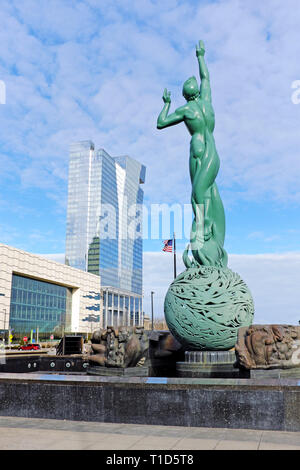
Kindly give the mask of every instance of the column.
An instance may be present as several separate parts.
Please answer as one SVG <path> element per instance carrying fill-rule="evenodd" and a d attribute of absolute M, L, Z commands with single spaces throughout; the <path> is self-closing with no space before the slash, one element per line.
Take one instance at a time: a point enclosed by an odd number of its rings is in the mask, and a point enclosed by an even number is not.
<path fill-rule="evenodd" d="M 117 327 L 121 326 L 120 325 L 120 295 L 118 292 L 118 306 L 117 321 Z"/>
<path fill-rule="evenodd" d="M 139 309 L 138 322 L 139 326 L 143 326 L 141 324 L 141 298 L 142 297 L 138 298 L 138 305 Z"/>
<path fill-rule="evenodd" d="M 103 328 L 105 329 L 107 328 L 107 324 L 108 310 L 108 289 L 106 289 L 106 301 L 105 314 L 104 318 L 105 324 L 104 322 Z"/>

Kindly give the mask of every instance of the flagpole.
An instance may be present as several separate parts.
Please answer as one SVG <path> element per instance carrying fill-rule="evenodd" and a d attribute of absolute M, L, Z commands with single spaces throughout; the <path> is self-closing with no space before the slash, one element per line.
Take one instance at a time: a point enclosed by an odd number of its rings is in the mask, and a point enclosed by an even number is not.
<path fill-rule="evenodd" d="M 174 280 L 177 276 L 176 271 L 176 245 L 175 236 L 175 232 L 173 232 L 173 240 L 174 256 Z"/>

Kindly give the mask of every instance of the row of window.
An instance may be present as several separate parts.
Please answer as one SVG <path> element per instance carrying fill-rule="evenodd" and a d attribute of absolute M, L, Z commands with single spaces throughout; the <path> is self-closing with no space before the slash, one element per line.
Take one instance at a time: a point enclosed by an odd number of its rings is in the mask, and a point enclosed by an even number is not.
<path fill-rule="evenodd" d="M 70 318 L 71 314 L 72 291 L 68 288 L 43 281 L 32 279 L 17 275 L 13 275 L 11 296 L 10 319 L 10 324 L 15 331 L 24 331 L 25 323 L 39 327 L 40 331 L 52 331 L 55 326 L 66 323 L 66 317 Z"/>
<path fill-rule="evenodd" d="M 107 293 L 105 292 L 103 294 L 103 306 L 106 307 L 113 307 L 111 306 L 118 307 L 119 304 L 120 310 L 124 308 L 129 309 L 129 304 L 131 312 L 135 310 L 137 311 L 141 310 L 142 304 L 142 299 L 140 298 L 136 298 L 124 296 L 120 295 L 118 301 L 118 294 Z"/>
<path fill-rule="evenodd" d="M 129 318 L 121 313 L 120 312 L 119 318 L 116 311 L 112 312 L 113 311 L 108 311 L 107 317 L 105 314 L 104 317 L 104 323 L 106 320 L 106 325 L 103 326 L 116 326 L 114 327 L 121 326 L 138 325 L 140 321 L 139 315 L 136 312 L 135 317 L 132 313 Z"/>
<path fill-rule="evenodd" d="M 12 289 L 22 289 L 31 292 L 53 295 L 60 297 L 66 297 L 66 288 L 62 286 L 54 284 L 25 277 L 14 274 L 12 280 Z"/>
<path fill-rule="evenodd" d="M 20 334 L 29 336 L 32 329 L 37 332 L 37 327 L 40 335 L 42 333 L 47 333 L 54 332 L 63 325 L 54 321 L 39 321 L 24 319 L 19 319 L 16 321 L 11 320 L 10 324 L 13 334 Z"/>
<path fill-rule="evenodd" d="M 12 304 L 10 311 L 10 321 L 17 321 L 20 319 L 25 319 L 38 321 L 42 320 L 60 322 L 64 321 L 65 317 L 65 310 L 63 311 L 50 312 L 44 309 L 38 309 L 33 307 L 29 307 L 25 305 L 16 305 Z"/>
<path fill-rule="evenodd" d="M 47 295 L 30 292 L 25 291 L 20 289 L 12 289 L 11 300 L 12 304 L 27 304 L 25 305 L 44 307 L 51 309 L 55 308 L 56 309 L 61 309 L 65 310 L 67 301 L 66 298 L 63 298 L 52 295 Z"/>

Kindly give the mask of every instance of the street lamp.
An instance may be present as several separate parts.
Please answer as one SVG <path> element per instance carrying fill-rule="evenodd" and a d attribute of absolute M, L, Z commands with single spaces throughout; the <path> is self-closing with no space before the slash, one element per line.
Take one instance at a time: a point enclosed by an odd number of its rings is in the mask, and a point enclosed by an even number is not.
<path fill-rule="evenodd" d="M 152 324 L 152 331 L 154 328 L 154 321 L 153 306 L 153 297 L 154 291 L 151 291 L 151 308 Z"/>

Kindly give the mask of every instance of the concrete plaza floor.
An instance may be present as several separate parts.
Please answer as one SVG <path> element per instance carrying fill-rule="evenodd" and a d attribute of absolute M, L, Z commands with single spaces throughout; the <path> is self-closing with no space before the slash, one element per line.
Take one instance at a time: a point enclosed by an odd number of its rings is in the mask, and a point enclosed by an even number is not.
<path fill-rule="evenodd" d="M 7 450 L 179 450 L 300 450 L 300 432 L 265 431 L 257 430 L 186 427 L 174 426 L 163 426 L 103 423 L 30 418 L 0 417 L 0 450 Z"/>

